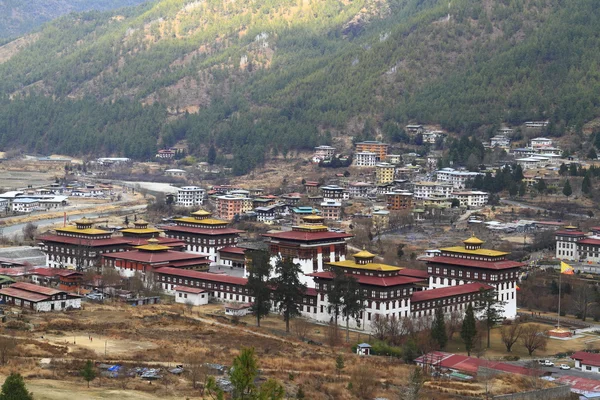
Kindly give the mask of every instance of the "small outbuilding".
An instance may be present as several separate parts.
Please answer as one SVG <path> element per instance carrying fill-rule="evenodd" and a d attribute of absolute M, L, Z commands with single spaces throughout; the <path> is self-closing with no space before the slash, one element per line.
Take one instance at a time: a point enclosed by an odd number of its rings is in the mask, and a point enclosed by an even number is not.
<path fill-rule="evenodd" d="M 367 356 L 371 355 L 371 348 L 372 346 L 366 343 L 362 343 L 357 345 L 357 351 L 356 349 L 357 354 L 363 356 Z"/>
<path fill-rule="evenodd" d="M 225 314 L 229 316 L 233 316 L 242 317 L 247 315 L 251 313 L 251 309 L 252 305 L 249 303 L 235 303 L 231 304 L 226 304 L 225 307 Z"/>
<path fill-rule="evenodd" d="M 209 293 L 203 289 L 191 287 L 181 286 L 177 286 L 174 288 L 175 294 L 175 299 L 176 303 L 191 304 L 194 306 L 206 305 L 208 302 Z"/>
<path fill-rule="evenodd" d="M 575 362 L 575 368 L 581 369 L 581 371 L 585 372 L 600 373 L 600 354 L 580 351 L 574 353 L 571 357 Z"/>

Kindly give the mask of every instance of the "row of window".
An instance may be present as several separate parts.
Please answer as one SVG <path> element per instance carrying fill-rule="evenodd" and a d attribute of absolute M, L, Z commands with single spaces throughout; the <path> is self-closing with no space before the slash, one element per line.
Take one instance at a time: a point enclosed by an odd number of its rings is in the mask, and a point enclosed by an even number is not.
<path fill-rule="evenodd" d="M 450 276 L 454 276 L 463 277 L 463 273 L 466 278 L 479 279 L 479 272 L 463 271 L 462 269 L 458 269 L 458 275 L 456 269 L 450 269 Z M 500 280 L 513 279 L 517 277 L 517 272 L 512 272 L 502 273 L 498 275 L 494 274 L 490 274 L 490 280 L 493 281 Z M 435 267 L 435 275 L 448 275 L 448 268 Z M 481 280 L 487 280 L 487 273 L 481 273 Z M 429 266 L 428 269 L 428 273 L 431 274 L 433 273 L 433 267 Z M 439 272 L 442 271 L 442 273 Z"/>
<path fill-rule="evenodd" d="M 174 238 L 177 239 L 182 240 L 189 243 L 196 243 L 206 245 L 219 245 L 234 244 L 237 242 L 237 238 L 232 237 L 220 239 L 203 239 L 192 236 L 181 235 L 169 233 L 166 235 L 170 238 Z"/>
<path fill-rule="evenodd" d="M 248 289 L 244 287 L 236 285 L 227 285 L 220 283 L 215 283 L 202 281 L 194 279 L 189 279 L 160 275 L 159 277 L 159 281 L 164 282 L 183 285 L 193 287 L 197 287 L 207 289 L 213 289 L 222 291 L 243 293 L 248 294 Z"/>

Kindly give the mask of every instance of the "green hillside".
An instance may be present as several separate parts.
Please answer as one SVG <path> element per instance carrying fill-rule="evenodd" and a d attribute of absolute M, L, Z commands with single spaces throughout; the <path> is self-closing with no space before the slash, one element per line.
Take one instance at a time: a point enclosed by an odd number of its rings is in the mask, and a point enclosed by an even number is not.
<path fill-rule="evenodd" d="M 157 148 L 187 138 L 191 151 L 204 156 L 212 143 L 223 153 L 234 153 L 232 165 L 236 173 L 245 173 L 271 154 L 309 148 L 330 141 L 330 132 L 368 137 L 382 131 L 390 141 L 401 138 L 400 128 L 408 122 L 441 123 L 445 128 L 461 133 L 483 132 L 502 121 L 517 123 L 530 119 L 549 118 L 557 135 L 566 127 L 578 127 L 599 115 L 598 48 L 600 44 L 600 12 L 594 0 L 455 0 L 451 2 L 431 0 L 281 0 L 203 1 L 163 0 L 131 9 L 70 15 L 47 25 L 34 37 L 26 37 L 19 49 L 11 42 L 0 49 L 0 148 L 19 147 L 44 153 L 57 152 L 72 154 L 118 154 L 139 158 L 151 158 Z"/>
<path fill-rule="evenodd" d="M 63 15 L 73 12 L 79 12 L 91 10 L 107 10 L 139 4 L 147 0 L 42 0 L 31 1 L 17 0 L 0 0 L 0 38 L 13 38 L 27 33 L 44 23 Z"/>

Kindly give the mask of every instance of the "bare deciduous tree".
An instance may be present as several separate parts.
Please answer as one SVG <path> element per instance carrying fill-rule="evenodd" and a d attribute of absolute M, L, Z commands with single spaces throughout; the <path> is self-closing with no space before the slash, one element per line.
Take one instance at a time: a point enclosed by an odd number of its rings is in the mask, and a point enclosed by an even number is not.
<path fill-rule="evenodd" d="M 303 318 L 296 318 L 293 322 L 293 328 L 298 338 L 303 339 L 307 337 L 309 332 L 310 332 L 311 326 L 310 322 Z"/>
<path fill-rule="evenodd" d="M 16 347 L 16 342 L 14 338 L 10 337 L 0 337 L 0 361 L 1 365 L 5 364 L 13 353 Z"/>
<path fill-rule="evenodd" d="M 462 327 L 463 315 L 459 310 L 455 310 L 450 313 L 448 320 L 446 322 L 446 328 L 448 340 L 451 341 L 453 337 L 456 332 L 460 331 L 461 327 Z"/>
<path fill-rule="evenodd" d="M 547 338 L 544 333 L 542 326 L 535 324 L 531 324 L 523 327 L 522 330 L 520 340 L 524 347 L 528 350 L 528 354 L 531 356 L 535 350 L 539 349 L 544 350 L 547 344 Z"/>
<path fill-rule="evenodd" d="M 192 383 L 192 388 L 197 389 L 199 382 L 204 382 L 207 372 L 205 367 L 202 362 L 202 355 L 198 352 L 192 352 L 187 356 L 186 363 L 186 367 L 189 372 L 189 376 Z"/>
<path fill-rule="evenodd" d="M 38 232 L 38 226 L 31 222 L 28 222 L 22 229 L 24 240 L 31 241 L 33 241 Z"/>
<path fill-rule="evenodd" d="M 522 333 L 522 327 L 516 320 L 510 325 L 506 325 L 502 326 L 500 331 L 501 335 L 501 339 L 507 350 L 507 352 L 511 352 L 512 346 L 517 342 L 520 337 Z"/>
<path fill-rule="evenodd" d="M 360 366 L 356 367 L 353 371 L 351 375 L 352 389 L 356 396 L 362 399 L 368 399 L 372 398 L 373 392 L 377 384 L 377 381 L 375 375 L 375 369 L 367 365 L 361 364 Z"/>

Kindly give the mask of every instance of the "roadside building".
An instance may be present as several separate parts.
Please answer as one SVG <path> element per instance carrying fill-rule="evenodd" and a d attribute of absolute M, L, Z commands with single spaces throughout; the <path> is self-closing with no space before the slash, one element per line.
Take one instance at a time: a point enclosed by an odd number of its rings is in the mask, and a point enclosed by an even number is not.
<path fill-rule="evenodd" d="M 413 191 L 415 199 L 421 199 L 430 198 L 434 196 L 438 196 L 447 198 L 451 197 L 454 187 L 451 183 L 437 182 L 415 182 L 413 186 Z"/>
<path fill-rule="evenodd" d="M 457 189 L 461 189 L 465 188 L 467 181 L 474 180 L 478 176 L 483 176 L 484 174 L 478 172 L 462 171 L 456 170 L 452 168 L 444 168 L 435 172 L 438 181 L 443 182 L 450 183 Z"/>
<path fill-rule="evenodd" d="M 406 132 L 412 134 L 417 134 L 422 133 L 424 132 L 424 128 L 423 125 L 417 124 L 408 124 L 410 125 L 406 125 L 405 128 Z"/>
<path fill-rule="evenodd" d="M 174 150 L 168 149 L 160 149 L 156 155 L 156 158 L 163 159 L 171 159 L 175 156 L 176 152 Z"/>
<path fill-rule="evenodd" d="M 81 309 L 81 297 L 77 295 L 65 291 L 23 282 L 17 282 L 5 288 L 0 289 L 0 299 L 5 304 L 17 306 L 39 312 L 60 311 L 70 309 Z"/>
<path fill-rule="evenodd" d="M 12 203 L 12 210 L 15 212 L 29 213 L 41 208 L 40 207 L 40 202 L 38 199 L 30 198 L 15 198 Z"/>
<path fill-rule="evenodd" d="M 216 207 L 218 219 L 219 218 L 230 221 L 234 220 L 236 217 L 240 217 L 245 211 L 251 211 L 251 205 L 250 209 L 245 210 L 244 204 L 246 200 L 250 200 L 250 204 L 251 204 L 251 200 L 245 197 L 238 196 L 232 195 L 225 195 L 217 197 Z"/>
<path fill-rule="evenodd" d="M 372 212 L 372 218 L 373 224 L 376 230 L 376 231 L 380 231 L 388 229 L 390 220 L 390 212 L 387 210 L 376 210 Z"/>
<path fill-rule="evenodd" d="M 575 368 L 579 368 L 584 372 L 596 373 L 600 373 L 600 353 L 592 353 L 583 351 L 579 351 L 571 355 L 571 359 L 575 360 Z"/>
<path fill-rule="evenodd" d="M 206 193 L 205 189 L 195 186 L 185 186 L 177 189 L 177 198 L 176 205 L 184 207 L 196 207 L 204 204 L 205 197 Z"/>
<path fill-rule="evenodd" d="M 487 203 L 490 195 L 486 192 L 480 191 L 457 191 L 452 193 L 451 197 L 459 200 L 460 206 L 467 207 L 475 207 L 477 208 L 485 206 Z"/>

